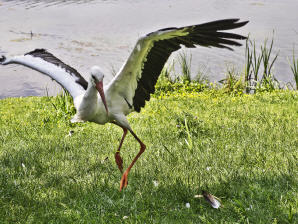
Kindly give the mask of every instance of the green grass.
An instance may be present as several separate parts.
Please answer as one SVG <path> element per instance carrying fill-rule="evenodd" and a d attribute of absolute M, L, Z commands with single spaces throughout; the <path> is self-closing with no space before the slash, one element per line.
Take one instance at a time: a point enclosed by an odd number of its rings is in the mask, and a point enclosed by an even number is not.
<path fill-rule="evenodd" d="M 297 223 L 297 154 L 298 94 L 294 91 L 276 91 L 251 95 L 232 96 L 215 90 L 206 90 L 200 93 L 179 93 L 164 97 L 160 96 L 152 99 L 141 113 L 132 113 L 129 118 L 132 128 L 147 145 L 147 149 L 130 173 L 128 187 L 119 193 L 119 183 L 121 175 L 114 161 L 114 154 L 122 134 L 122 129 L 110 124 L 103 126 L 90 123 L 72 124 L 69 121 L 72 111 L 67 104 L 62 104 L 63 110 L 59 109 L 62 100 L 54 97 L 32 97 L 0 100 L 0 223 L 237 223 Z M 121 148 L 125 167 L 129 164 L 138 151 L 139 146 L 130 134 Z M 202 199 L 194 198 L 202 190 L 206 190 L 221 199 L 223 207 L 214 209 Z M 74 131 L 73 136 L 67 136 L 70 130 Z M 157 187 L 153 185 L 154 180 L 159 183 Z M 190 208 L 186 208 L 185 203 L 190 203 Z"/>

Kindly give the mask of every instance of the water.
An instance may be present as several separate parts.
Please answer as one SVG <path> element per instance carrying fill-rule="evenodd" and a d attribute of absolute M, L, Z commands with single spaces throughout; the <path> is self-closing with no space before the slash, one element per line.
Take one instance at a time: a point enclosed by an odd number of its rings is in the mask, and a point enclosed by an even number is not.
<path fill-rule="evenodd" d="M 149 0 L 145 1 L 137 0 L 56 0 L 26 0 L 0 1 L 0 53 L 9 56 L 23 54 L 37 48 L 45 48 L 66 63 L 77 69 L 87 79 L 89 67 L 96 64 L 100 65 L 107 75 L 106 83 L 111 79 L 113 70 L 118 70 L 129 55 L 138 37 L 142 35 L 164 27 L 181 26 L 201 23 L 217 19 L 232 18 L 241 18 L 241 20 L 250 20 L 249 24 L 235 32 L 245 35 L 250 34 L 251 38 L 256 40 L 258 46 L 262 44 L 265 38 L 270 38 L 274 35 L 275 44 L 273 53 L 279 52 L 279 56 L 274 68 L 274 73 L 278 79 L 285 83 L 294 81 L 288 62 L 292 54 L 294 44 L 298 44 L 298 0 L 240 0 L 228 0 L 224 1 L 214 0 Z M 59 86 L 49 78 L 22 66 L 16 65 L 0 66 L 0 98 L 21 96 L 55 94 L 61 90 Z M 208 74 L 210 80 L 215 81 L 221 80 L 228 65 L 235 65 L 237 70 L 242 71 L 244 60 L 244 47 L 238 47 L 232 52 L 220 49 L 199 48 L 190 51 L 194 58 L 192 67 L 194 73 L 202 66 Z M 296 46 L 295 52 L 298 57 L 298 46 Z"/>

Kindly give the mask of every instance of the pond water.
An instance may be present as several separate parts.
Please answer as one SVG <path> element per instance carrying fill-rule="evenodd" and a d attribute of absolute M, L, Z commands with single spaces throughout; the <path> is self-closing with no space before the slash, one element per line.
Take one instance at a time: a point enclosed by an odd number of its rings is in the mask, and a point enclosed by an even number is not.
<path fill-rule="evenodd" d="M 292 56 L 293 47 L 296 43 L 295 53 L 298 58 L 298 0 L 292 0 L 206 0 L 104 0 L 14 0 L 0 1 L 0 53 L 9 56 L 23 54 L 36 48 L 45 48 L 66 63 L 77 69 L 84 77 L 88 77 L 88 70 L 93 65 L 100 65 L 108 77 L 105 81 L 106 83 L 111 79 L 113 71 L 119 69 L 130 53 L 138 37 L 161 28 L 196 24 L 218 19 L 231 18 L 238 18 L 251 21 L 245 27 L 235 30 L 236 33 L 247 35 L 256 40 L 257 45 L 263 44 L 265 38 L 271 39 L 274 35 L 274 45 L 273 54 L 280 53 L 273 70 L 276 77 L 284 83 L 293 82 L 293 77 L 287 60 Z M 59 86 L 49 78 L 22 66 L 16 65 L 0 66 L 0 98 L 36 95 L 57 94 L 60 90 Z M 244 63 L 244 54 L 245 46 L 236 48 L 233 52 L 220 49 L 199 48 L 186 52 L 192 55 L 192 68 L 194 73 L 200 69 L 204 69 L 210 80 L 215 81 L 221 80 L 224 76 L 227 66 L 234 65 L 238 71 L 242 72 Z"/>

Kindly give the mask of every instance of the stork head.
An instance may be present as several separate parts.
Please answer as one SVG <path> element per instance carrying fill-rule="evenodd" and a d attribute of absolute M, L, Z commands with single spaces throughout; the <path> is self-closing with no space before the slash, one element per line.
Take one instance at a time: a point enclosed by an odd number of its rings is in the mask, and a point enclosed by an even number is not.
<path fill-rule="evenodd" d="M 100 68 L 98 66 L 95 66 L 91 67 L 91 72 L 90 70 L 91 76 L 91 77 L 95 82 L 96 83 L 101 82 L 99 81 L 103 81 L 104 75 Z"/>
<path fill-rule="evenodd" d="M 103 88 L 103 81 L 104 75 L 101 70 L 98 66 L 93 66 L 91 69 L 91 75 L 90 79 L 91 85 L 97 89 L 101 97 L 103 103 L 105 107 L 107 114 L 108 112 L 108 108 L 106 102 L 105 96 Z"/>

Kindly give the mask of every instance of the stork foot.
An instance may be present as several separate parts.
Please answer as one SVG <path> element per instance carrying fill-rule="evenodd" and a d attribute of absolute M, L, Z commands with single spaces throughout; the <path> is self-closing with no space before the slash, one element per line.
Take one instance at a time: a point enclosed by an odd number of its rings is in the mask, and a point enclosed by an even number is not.
<path fill-rule="evenodd" d="M 115 160 L 118 167 L 121 173 L 123 173 L 123 161 L 121 157 L 119 152 L 116 152 L 115 156 Z"/>
<path fill-rule="evenodd" d="M 120 182 L 120 191 L 125 187 L 127 187 L 128 181 L 128 175 L 129 171 L 127 169 L 123 174 L 121 179 Z"/>

